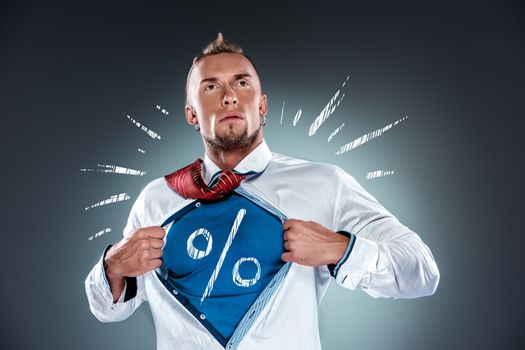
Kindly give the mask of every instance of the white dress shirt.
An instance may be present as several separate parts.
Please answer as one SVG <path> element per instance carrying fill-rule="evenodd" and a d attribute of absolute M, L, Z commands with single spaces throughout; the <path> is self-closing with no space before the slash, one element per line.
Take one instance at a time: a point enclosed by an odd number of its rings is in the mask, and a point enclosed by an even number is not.
<path fill-rule="evenodd" d="M 306 161 L 270 152 L 265 140 L 240 162 L 234 169 L 240 173 L 256 172 L 261 174 L 243 181 L 237 191 L 282 217 L 314 221 L 334 231 L 350 232 L 350 243 L 345 254 L 333 271 L 337 285 L 353 290 L 360 289 L 375 298 L 415 298 L 433 294 L 439 282 L 439 272 L 431 252 L 416 233 L 403 225 L 372 196 L 359 185 L 354 178 L 337 166 Z M 318 327 L 318 307 L 332 277 L 327 266 L 310 267 L 287 262 L 258 298 L 243 318 L 225 347 L 218 342 L 197 317 L 181 304 L 174 293 L 166 288 L 159 278 L 161 269 L 137 277 L 137 295 L 124 303 L 125 290 L 115 304 L 105 275 L 102 257 L 88 275 L 84 284 L 92 313 L 102 322 L 124 321 L 144 301 L 149 301 L 157 333 L 157 350 L 174 349 L 231 349 L 250 350 L 261 349 L 314 350 L 321 349 Z M 123 234 L 127 235 L 142 227 L 160 226 L 168 217 L 195 201 L 180 196 L 169 187 L 163 177 L 149 183 L 141 192 L 132 208 Z M 221 169 L 205 154 L 202 177 L 206 184 Z"/>

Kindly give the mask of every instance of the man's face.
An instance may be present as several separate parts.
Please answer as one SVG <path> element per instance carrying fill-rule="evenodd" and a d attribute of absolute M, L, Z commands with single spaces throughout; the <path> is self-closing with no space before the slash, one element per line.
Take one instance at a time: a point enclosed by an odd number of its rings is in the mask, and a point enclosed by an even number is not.
<path fill-rule="evenodd" d="M 261 115 L 266 115 L 267 109 L 267 100 L 266 95 L 262 95 L 260 82 L 256 72 L 250 61 L 241 54 L 233 53 L 222 53 L 205 57 L 193 68 L 188 85 L 188 103 L 185 108 L 186 118 L 191 125 L 199 124 L 202 136 L 209 145 L 220 150 L 229 151 L 246 148 L 262 139 Z"/>

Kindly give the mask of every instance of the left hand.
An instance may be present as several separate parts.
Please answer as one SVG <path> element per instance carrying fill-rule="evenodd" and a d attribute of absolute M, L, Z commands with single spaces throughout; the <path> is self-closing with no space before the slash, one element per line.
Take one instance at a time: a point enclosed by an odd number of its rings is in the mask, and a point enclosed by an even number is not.
<path fill-rule="evenodd" d="M 283 223 L 284 235 L 284 247 L 286 251 L 282 254 L 281 258 L 286 262 L 291 261 L 302 265 L 313 266 L 318 266 L 332 264 L 337 264 L 344 254 L 349 242 L 349 238 L 336 232 L 332 231 L 316 222 L 293 219 L 288 219 Z"/>

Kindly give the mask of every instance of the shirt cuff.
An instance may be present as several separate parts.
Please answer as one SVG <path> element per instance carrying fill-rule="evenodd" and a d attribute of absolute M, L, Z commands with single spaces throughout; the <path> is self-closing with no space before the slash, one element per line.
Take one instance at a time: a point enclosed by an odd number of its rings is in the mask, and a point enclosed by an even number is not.
<path fill-rule="evenodd" d="M 129 277 L 125 276 L 125 284 L 124 289 L 116 303 L 126 302 L 134 298 L 137 294 L 137 281 L 136 277 Z M 106 289 L 109 293 L 111 300 L 113 300 L 113 296 L 111 293 L 111 288 L 107 279 L 104 267 L 104 260 L 106 255 L 108 251 L 112 246 L 110 243 L 105 249 L 101 259 L 101 270 L 100 272 L 106 285 Z"/>
<path fill-rule="evenodd" d="M 371 272 L 376 271 L 379 253 L 379 248 L 377 243 L 371 240 L 353 235 L 354 236 L 353 245 L 351 252 L 352 254 L 345 261 L 341 261 L 335 273 L 335 279 L 338 284 L 350 289 L 356 289 L 360 287 L 366 289 L 366 283 L 368 283 L 370 278 Z"/>
<path fill-rule="evenodd" d="M 354 243 L 355 245 L 356 236 L 353 234 L 346 231 L 338 231 L 336 232 L 347 237 L 350 239 L 349 243 L 342 257 L 337 264 L 331 264 L 327 265 L 328 268 L 332 277 L 336 277 L 339 270 L 342 264 L 344 264 L 350 255 L 353 249 Z"/>

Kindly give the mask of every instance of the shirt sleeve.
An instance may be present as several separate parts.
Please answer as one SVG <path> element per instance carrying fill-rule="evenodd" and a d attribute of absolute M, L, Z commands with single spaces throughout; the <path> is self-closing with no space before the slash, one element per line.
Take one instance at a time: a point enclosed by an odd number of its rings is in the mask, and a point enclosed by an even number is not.
<path fill-rule="evenodd" d="M 105 255 L 111 246 L 109 244 L 105 249 L 101 257 L 89 273 L 85 281 L 85 288 L 91 312 L 102 322 L 114 322 L 123 320 L 130 316 L 141 304 L 147 298 L 144 289 L 144 279 L 142 275 L 136 278 L 126 278 L 125 287 L 117 302 L 113 304 L 113 298 L 110 286 L 107 280 L 103 263 Z M 123 231 L 124 237 L 141 227 L 141 217 L 144 200 L 144 189 L 135 202 L 131 210 L 126 226 Z"/>
<path fill-rule="evenodd" d="M 434 294 L 439 282 L 440 275 L 435 261 L 430 250 L 417 234 L 402 224 L 376 200 L 373 196 L 363 189 L 353 177 L 337 167 L 337 190 L 335 196 L 334 219 L 333 226 L 350 237 L 350 242 L 342 259 L 334 266 L 330 270 L 335 278 L 337 284 L 349 289 L 361 289 L 374 298 L 415 298 Z"/>

